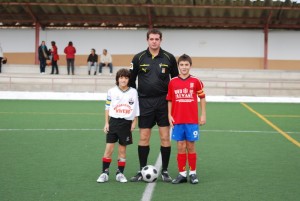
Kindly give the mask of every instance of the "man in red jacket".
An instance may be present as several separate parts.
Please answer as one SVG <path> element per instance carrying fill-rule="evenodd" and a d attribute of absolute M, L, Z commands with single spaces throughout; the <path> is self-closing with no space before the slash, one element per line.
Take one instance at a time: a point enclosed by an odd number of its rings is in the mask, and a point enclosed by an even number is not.
<path fill-rule="evenodd" d="M 72 70 L 72 75 L 74 75 L 74 66 L 75 56 L 76 50 L 74 46 L 73 45 L 72 41 L 71 40 L 66 48 L 65 46 L 64 53 L 66 54 L 67 64 L 68 76 L 70 73 L 70 67 Z"/>

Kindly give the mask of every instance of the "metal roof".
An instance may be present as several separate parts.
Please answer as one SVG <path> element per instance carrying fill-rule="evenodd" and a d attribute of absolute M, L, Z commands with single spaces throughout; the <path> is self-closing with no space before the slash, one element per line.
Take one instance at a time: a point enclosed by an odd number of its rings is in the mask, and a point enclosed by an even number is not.
<path fill-rule="evenodd" d="M 35 27 L 38 23 L 42 28 L 57 27 L 83 27 L 96 28 L 103 27 L 114 28 L 118 27 L 129 28 L 149 28 L 153 27 L 162 28 L 197 28 L 230 29 L 291 29 L 300 30 L 300 1 L 284 0 L 225 0 L 109 0 L 23 0 L 18 0 L 12 1 L 0 0 L 0 27 Z"/>

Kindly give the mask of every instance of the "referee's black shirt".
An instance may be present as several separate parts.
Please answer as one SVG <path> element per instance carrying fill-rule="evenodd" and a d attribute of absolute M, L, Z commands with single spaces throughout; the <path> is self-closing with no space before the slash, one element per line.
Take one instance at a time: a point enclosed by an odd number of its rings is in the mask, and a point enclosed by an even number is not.
<path fill-rule="evenodd" d="M 156 97 L 166 95 L 168 91 L 168 85 L 171 78 L 178 76 L 179 72 L 178 73 L 177 63 L 175 57 L 170 53 L 161 49 L 160 50 L 158 55 L 153 58 L 148 48 L 147 50 L 143 51 L 139 53 L 134 56 L 131 65 L 131 76 L 129 84 L 132 87 L 136 88 L 136 80 L 138 76 L 138 86 L 137 90 L 140 97 Z"/>

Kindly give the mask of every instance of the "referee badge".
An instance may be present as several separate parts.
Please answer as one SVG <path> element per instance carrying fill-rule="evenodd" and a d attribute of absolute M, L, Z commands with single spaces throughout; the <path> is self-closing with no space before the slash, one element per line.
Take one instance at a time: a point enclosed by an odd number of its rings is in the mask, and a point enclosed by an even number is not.
<path fill-rule="evenodd" d="M 164 74 L 166 73 L 166 68 L 168 68 L 168 66 L 169 65 L 165 64 L 160 63 L 159 66 L 161 69 L 161 73 Z"/>

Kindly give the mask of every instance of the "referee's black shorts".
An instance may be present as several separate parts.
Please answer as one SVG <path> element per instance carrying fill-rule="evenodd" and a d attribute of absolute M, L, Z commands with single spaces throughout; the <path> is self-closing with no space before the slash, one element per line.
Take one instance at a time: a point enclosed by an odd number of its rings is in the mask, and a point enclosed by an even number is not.
<path fill-rule="evenodd" d="M 119 142 L 119 144 L 125 146 L 133 143 L 132 138 L 132 134 L 131 129 L 132 121 L 130 120 L 123 119 L 119 118 L 115 118 L 111 117 L 109 121 L 109 130 L 106 136 L 106 143 L 114 143 Z"/>
<path fill-rule="evenodd" d="M 145 98 L 141 97 L 139 99 L 140 113 L 138 125 L 139 125 L 139 128 L 151 128 L 156 124 L 160 127 L 162 127 L 169 126 L 168 115 L 168 103 L 166 99 L 166 98 L 165 94 L 164 96 L 154 97 L 149 97 Z"/>

